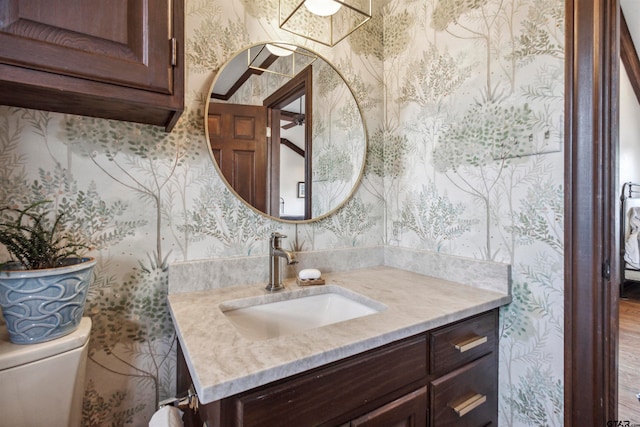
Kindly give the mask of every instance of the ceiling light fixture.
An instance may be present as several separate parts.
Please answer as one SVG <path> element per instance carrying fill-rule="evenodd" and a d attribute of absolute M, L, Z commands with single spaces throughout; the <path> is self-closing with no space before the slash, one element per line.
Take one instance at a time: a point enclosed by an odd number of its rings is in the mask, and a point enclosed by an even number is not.
<path fill-rule="evenodd" d="M 315 61 L 317 57 L 296 46 L 282 43 L 271 43 L 267 44 L 262 44 L 251 47 L 247 50 L 248 56 L 248 68 L 262 72 L 266 72 L 292 78 L 300 71 Z"/>
<path fill-rule="evenodd" d="M 297 46 L 288 45 L 282 44 L 266 44 L 267 50 L 274 55 L 282 57 L 292 55 L 297 48 Z"/>
<path fill-rule="evenodd" d="M 328 46 L 332 47 L 352 33 L 371 18 L 371 0 L 279 0 L 279 27 L 284 30 Z"/>

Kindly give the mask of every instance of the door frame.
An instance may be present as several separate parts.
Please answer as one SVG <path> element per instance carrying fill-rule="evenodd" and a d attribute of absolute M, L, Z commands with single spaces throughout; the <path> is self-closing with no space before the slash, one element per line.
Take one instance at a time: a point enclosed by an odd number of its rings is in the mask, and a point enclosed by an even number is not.
<path fill-rule="evenodd" d="M 607 421 L 617 419 L 618 266 L 618 255 L 615 229 L 617 220 L 618 148 L 619 0 L 565 0 L 566 35 L 565 78 L 565 359 L 565 425 L 606 425 Z"/>
<path fill-rule="evenodd" d="M 305 209 L 304 220 L 312 219 L 312 159 L 313 93 L 313 81 L 312 66 L 309 65 L 290 80 L 265 99 L 262 104 L 268 109 L 268 125 L 271 129 L 271 135 L 268 139 L 269 153 L 270 181 L 268 186 L 272 217 L 278 217 L 279 205 L 280 143 L 280 109 L 304 95 L 305 99 L 305 181 Z"/>

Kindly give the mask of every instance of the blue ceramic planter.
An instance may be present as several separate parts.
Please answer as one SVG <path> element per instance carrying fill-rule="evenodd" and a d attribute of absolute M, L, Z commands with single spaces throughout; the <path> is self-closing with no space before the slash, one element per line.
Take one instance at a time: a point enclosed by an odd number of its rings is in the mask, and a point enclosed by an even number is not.
<path fill-rule="evenodd" d="M 32 270 L 0 270 L 0 304 L 11 342 L 18 344 L 33 344 L 52 340 L 71 333 L 79 326 L 84 310 L 88 290 L 96 260 L 92 258 L 75 259 L 67 266 L 52 269 Z"/>

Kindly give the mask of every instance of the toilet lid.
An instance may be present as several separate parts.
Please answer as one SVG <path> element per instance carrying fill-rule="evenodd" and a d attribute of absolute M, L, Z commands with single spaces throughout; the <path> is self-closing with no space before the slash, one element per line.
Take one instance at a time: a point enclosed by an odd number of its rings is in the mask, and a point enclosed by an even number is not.
<path fill-rule="evenodd" d="M 91 329 L 91 319 L 88 317 L 83 317 L 78 328 L 73 332 L 65 336 L 46 342 L 35 344 L 14 344 L 10 342 L 8 332 L 4 323 L 0 323 L 0 371 L 6 369 L 29 363 L 71 350 L 81 347 L 88 341 Z"/>

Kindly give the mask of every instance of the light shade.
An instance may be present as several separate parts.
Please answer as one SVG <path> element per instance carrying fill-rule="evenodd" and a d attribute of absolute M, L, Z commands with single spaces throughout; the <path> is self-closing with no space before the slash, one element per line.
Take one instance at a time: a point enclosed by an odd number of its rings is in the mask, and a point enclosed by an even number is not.
<path fill-rule="evenodd" d="M 312 13 L 316 15 L 324 17 L 333 15 L 338 12 L 341 7 L 341 4 L 333 0 L 306 0 L 304 3 L 305 7 Z"/>
<path fill-rule="evenodd" d="M 293 54 L 297 48 L 296 46 L 280 44 L 274 44 L 266 44 L 267 50 L 272 54 L 278 56 L 288 56 Z"/>
<path fill-rule="evenodd" d="M 338 43 L 366 22 L 371 18 L 371 0 L 279 0 L 279 27 L 292 33 L 331 47 Z"/>
<path fill-rule="evenodd" d="M 300 71 L 315 61 L 318 57 L 311 54 L 304 50 L 298 50 L 297 46 L 281 43 L 272 43 L 264 45 L 257 45 L 248 49 L 248 67 L 251 69 L 275 74 L 291 78 L 295 76 Z"/>

